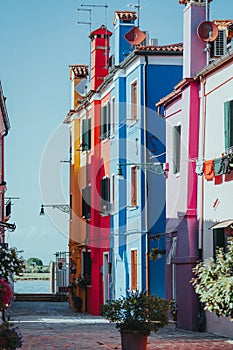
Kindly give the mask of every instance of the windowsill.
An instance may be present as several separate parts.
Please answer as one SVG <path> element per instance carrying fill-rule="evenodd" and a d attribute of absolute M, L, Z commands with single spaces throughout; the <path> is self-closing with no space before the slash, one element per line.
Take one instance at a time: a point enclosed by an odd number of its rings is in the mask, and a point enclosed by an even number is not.
<path fill-rule="evenodd" d="M 128 127 L 132 127 L 136 125 L 137 123 L 138 125 L 139 119 L 127 119 L 127 125 Z"/>
<path fill-rule="evenodd" d="M 173 175 L 177 178 L 181 177 L 180 176 L 180 172 L 176 173 Z"/>
<path fill-rule="evenodd" d="M 107 142 L 110 138 L 110 137 L 110 136 L 103 139 L 101 137 L 101 142 L 102 144 Z"/>
<path fill-rule="evenodd" d="M 100 214 L 102 217 L 106 217 L 110 215 L 110 212 L 100 212 Z"/>
<path fill-rule="evenodd" d="M 127 209 L 130 211 L 136 210 L 140 207 L 137 205 L 130 205 L 132 206 L 127 206 Z"/>

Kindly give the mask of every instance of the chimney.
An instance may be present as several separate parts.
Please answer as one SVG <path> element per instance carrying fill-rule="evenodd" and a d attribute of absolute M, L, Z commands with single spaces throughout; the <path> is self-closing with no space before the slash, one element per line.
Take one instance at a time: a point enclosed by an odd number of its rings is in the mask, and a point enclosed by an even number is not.
<path fill-rule="evenodd" d="M 183 54 L 183 78 L 190 78 L 194 76 L 199 70 L 206 66 L 206 54 L 205 49 L 207 44 L 199 38 L 197 34 L 197 29 L 200 23 L 206 21 L 206 0 L 195 0 L 197 1 L 189 0 L 180 0 L 179 2 L 185 5 L 184 11 L 183 34 L 184 53 Z"/>
<path fill-rule="evenodd" d="M 110 38 L 112 34 L 103 24 L 100 28 L 90 33 L 89 37 L 90 37 L 92 43 L 91 48 L 91 56 L 92 60 L 91 67 L 91 89 L 96 90 L 101 83 L 102 83 L 104 79 L 108 74 L 109 62 L 110 42 Z"/>
<path fill-rule="evenodd" d="M 88 66 L 86 65 L 71 65 L 69 66 L 70 70 L 71 90 L 71 110 L 75 110 L 75 108 L 79 105 L 80 101 L 85 94 L 86 92 L 85 87 L 87 82 L 88 70 Z"/>
<path fill-rule="evenodd" d="M 115 51 L 114 53 L 115 57 L 115 65 L 117 66 L 126 58 L 129 53 L 133 51 L 134 47 L 125 39 L 125 34 L 129 32 L 135 25 L 135 20 L 137 19 L 136 12 L 132 11 L 115 11 L 114 22 L 113 21 L 114 27 Z"/>

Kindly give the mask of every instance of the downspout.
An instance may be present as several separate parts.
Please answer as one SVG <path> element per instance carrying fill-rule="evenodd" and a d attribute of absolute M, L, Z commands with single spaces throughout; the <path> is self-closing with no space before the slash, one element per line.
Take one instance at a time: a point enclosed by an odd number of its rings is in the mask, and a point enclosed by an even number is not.
<path fill-rule="evenodd" d="M 200 156 L 202 161 L 204 161 L 205 155 L 205 144 L 206 124 L 206 102 L 205 89 L 206 81 L 205 77 L 200 76 L 201 84 L 201 120 L 202 124 L 201 143 L 199 140 L 199 145 L 200 149 L 199 156 Z M 203 254 L 203 236 L 204 216 L 204 176 L 202 176 L 201 181 L 201 189 L 200 194 L 201 192 L 200 205 L 200 218 L 199 231 L 199 235 L 198 248 L 200 253 L 200 257 L 202 260 Z"/>
<path fill-rule="evenodd" d="M 148 176 L 147 174 L 147 170 L 145 167 L 145 224 L 146 240 L 146 244 L 145 259 L 146 265 L 145 263 L 146 271 L 146 290 L 149 295 L 150 291 L 150 280 L 149 275 L 150 277 L 149 264 L 149 243 L 148 222 L 148 185 L 147 180 Z M 143 124 L 144 130 L 144 162 L 147 163 L 147 73 L 148 61 L 148 57 L 149 56 L 145 55 L 145 60 L 143 68 L 144 83 L 143 90 L 143 100 L 144 104 L 143 108 L 144 114 L 144 126 Z"/>
<path fill-rule="evenodd" d="M 2 183 L 4 183 L 5 175 L 5 162 L 4 155 L 5 157 L 4 148 L 4 136 L 1 136 L 2 140 L 2 147 L 1 151 L 2 155 Z M 3 191 L 1 195 L 2 204 L 1 202 L 2 207 L 2 211 L 1 215 L 2 217 L 1 219 L 4 223 L 5 221 L 5 191 Z M 1 227 L 1 234 L 2 238 L 1 243 L 5 243 L 5 227 Z"/>

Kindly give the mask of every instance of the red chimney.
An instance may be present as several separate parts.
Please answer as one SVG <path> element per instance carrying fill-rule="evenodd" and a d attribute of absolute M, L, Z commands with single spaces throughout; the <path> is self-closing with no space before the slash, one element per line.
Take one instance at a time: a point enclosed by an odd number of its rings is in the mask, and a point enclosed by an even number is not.
<path fill-rule="evenodd" d="M 96 90 L 101 83 L 102 83 L 104 79 L 108 74 L 109 62 L 110 42 L 110 38 L 112 34 L 103 24 L 100 28 L 92 32 L 91 32 L 89 36 L 92 42 L 91 55 L 92 60 L 91 67 L 91 89 Z"/>

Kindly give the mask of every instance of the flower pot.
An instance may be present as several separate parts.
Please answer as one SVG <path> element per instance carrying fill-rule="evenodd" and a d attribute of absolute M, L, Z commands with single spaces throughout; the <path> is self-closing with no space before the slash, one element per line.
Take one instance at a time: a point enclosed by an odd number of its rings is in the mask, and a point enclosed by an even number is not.
<path fill-rule="evenodd" d="M 148 337 L 141 334 L 134 333 L 130 331 L 121 330 L 120 332 L 121 334 L 121 340 L 122 350 L 146 350 L 147 348 L 147 343 Z"/>
<path fill-rule="evenodd" d="M 7 340 L 5 336 L 4 335 L 0 335 L 0 348 L 2 348 L 7 345 Z"/>

